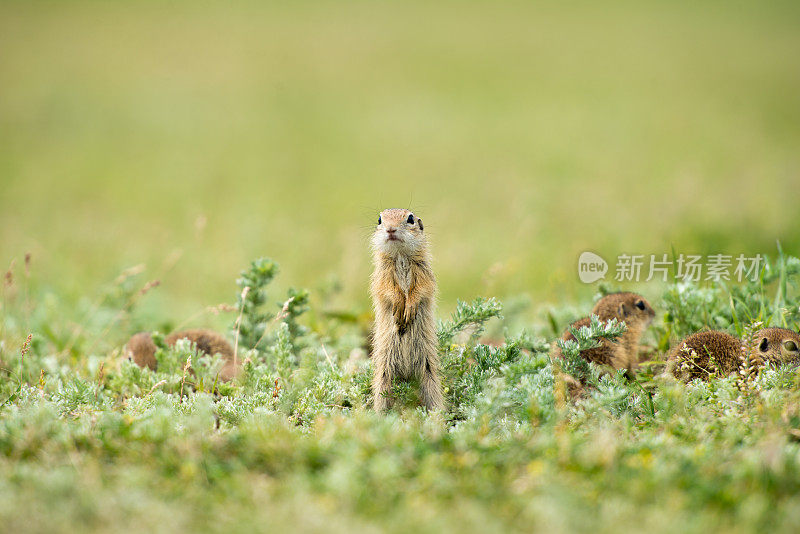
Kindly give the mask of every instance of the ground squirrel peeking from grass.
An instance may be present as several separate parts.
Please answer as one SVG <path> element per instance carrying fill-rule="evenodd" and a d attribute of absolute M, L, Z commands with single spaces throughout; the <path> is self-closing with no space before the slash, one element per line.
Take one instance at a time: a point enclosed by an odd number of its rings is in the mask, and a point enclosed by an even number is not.
<path fill-rule="evenodd" d="M 754 348 L 765 362 L 778 365 L 783 364 L 788 364 L 797 366 L 800 362 L 800 334 L 792 330 L 781 328 L 774 327 L 758 330 L 753 337 L 757 345 Z"/>
<path fill-rule="evenodd" d="M 386 209 L 379 214 L 377 227 L 371 239 L 374 265 L 370 287 L 375 316 L 372 359 L 374 407 L 378 412 L 392 406 L 392 381 L 394 377 L 419 380 L 421 399 L 429 410 L 443 410 L 444 402 L 439 376 L 439 366 L 434 318 L 436 283 L 431 264 L 431 257 L 422 221 L 406 209 Z"/>
<path fill-rule="evenodd" d="M 609 366 L 615 369 L 625 369 L 631 372 L 637 368 L 639 347 L 642 334 L 655 317 L 655 312 L 647 300 L 639 294 L 628 292 L 620 292 L 603 296 L 594 306 L 591 313 L 598 316 L 601 321 L 607 321 L 613 318 L 625 322 L 627 329 L 616 341 L 601 339 L 600 346 L 582 351 L 581 356 L 590 362 Z M 573 322 L 570 326 L 575 329 L 591 325 L 591 319 L 587 317 Z M 568 329 L 562 335 L 561 340 L 567 341 L 576 339 Z M 555 357 L 561 357 L 561 351 L 557 347 L 553 350 Z"/>
<path fill-rule="evenodd" d="M 752 341 L 743 341 L 729 334 L 719 331 L 703 331 L 688 336 L 669 352 L 666 371 L 677 378 L 688 382 L 698 377 L 705 380 L 713 376 L 725 376 L 739 372 L 746 355 L 759 366 L 765 364 L 780 365 L 784 364 L 795 365 L 800 364 L 800 334 L 792 330 L 772 327 L 759 330 L 750 337 Z"/>
<path fill-rule="evenodd" d="M 228 341 L 219 333 L 204 329 L 195 329 L 175 332 L 165 337 L 165 343 L 169 346 L 173 346 L 179 339 L 186 339 L 195 344 L 199 352 L 211 355 L 219 354 L 225 362 L 218 377 L 223 381 L 229 381 L 236 375 L 236 368 L 233 362 L 234 350 Z M 125 352 L 126 357 L 141 367 L 147 367 L 154 371 L 158 365 L 155 356 L 157 348 L 150 333 L 142 332 L 136 334 L 128 341 Z"/>

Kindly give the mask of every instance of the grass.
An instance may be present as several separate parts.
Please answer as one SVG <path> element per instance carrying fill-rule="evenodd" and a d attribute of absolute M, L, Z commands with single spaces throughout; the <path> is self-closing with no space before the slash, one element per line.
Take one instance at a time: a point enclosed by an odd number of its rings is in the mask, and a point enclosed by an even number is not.
<path fill-rule="evenodd" d="M 795 532 L 800 528 L 800 379 L 795 369 L 766 369 L 741 391 L 732 377 L 684 385 L 659 378 L 662 355 L 683 336 L 705 326 L 745 336 L 753 324 L 799 327 L 797 178 L 800 161 L 800 75 L 794 53 L 800 46 L 797 2 L 614 2 L 239 2 L 2 2 L 0 9 L 0 265 L 4 265 L 0 327 L 0 518 L 8 531 L 57 532 L 203 531 L 450 532 L 586 531 Z M 411 206 L 430 232 L 440 288 L 439 339 L 449 410 L 432 416 L 416 406 L 413 384 L 396 384 L 403 407 L 383 416 L 368 409 L 370 365 L 362 349 L 367 322 L 368 237 L 378 210 L 392 206 Z M 617 254 L 769 254 L 774 259 L 755 284 L 627 284 L 645 295 L 660 313 L 646 340 L 647 364 L 634 382 L 573 360 L 571 370 L 590 382 L 588 398 L 573 400 L 548 359 L 549 344 L 573 318 L 587 314 L 595 287 L 579 283 L 574 264 L 583 250 L 594 250 L 613 264 Z M 183 372 L 191 347 L 160 350 L 158 372 L 136 368 L 123 358 L 121 347 L 131 332 L 209 326 L 228 332 L 246 363 L 242 377 L 227 385 L 215 382 L 220 361 L 193 355 L 194 376 Z M 615 332 L 590 330 L 581 344 Z"/>
<path fill-rule="evenodd" d="M 452 311 L 456 298 L 527 293 L 540 302 L 589 297 L 576 281 L 573 265 L 582 250 L 593 249 L 610 260 L 622 253 L 741 253 L 772 252 L 777 238 L 791 251 L 800 245 L 797 218 L 784 216 L 796 199 L 800 77 L 791 51 L 799 47 L 797 6 L 791 2 L 708 2 L 638 3 L 615 1 L 602 4 L 443 2 L 245 2 L 234 8 L 210 2 L 31 2 L 4 2 L 0 9 L 0 145 L 0 209 L 1 265 L 32 251 L 43 283 L 76 297 L 94 293 L 121 269 L 142 263 L 163 284 L 143 310 L 160 321 L 184 320 L 199 308 L 227 300 L 235 272 L 251 258 L 267 255 L 280 260 L 289 276 L 284 283 L 316 288 L 335 278 L 343 290 L 338 305 L 366 304 L 367 235 L 380 208 L 411 205 L 432 234 L 444 310 Z"/>
<path fill-rule="evenodd" d="M 666 348 L 695 327 L 694 315 L 685 315 L 685 303 L 703 302 L 712 326 L 748 336 L 742 317 L 797 329 L 800 318 L 800 259 L 782 255 L 768 262 L 757 281 L 735 286 L 670 284 L 662 298 L 649 297 L 665 314 L 648 332 L 645 351 L 651 359 L 634 380 L 603 372 L 593 364 L 566 365 L 587 384 L 587 396 L 574 399 L 548 357 L 552 339 L 539 336 L 544 324 L 520 330 L 495 298 L 459 303 L 451 317 L 437 326 L 448 410 L 432 415 L 419 406 L 414 384 L 396 383 L 399 408 L 385 415 L 371 411 L 370 363 L 365 354 L 362 324 L 347 317 L 329 316 L 304 304 L 303 291 L 291 289 L 289 306 L 271 285 L 278 266 L 268 259 L 254 261 L 239 277 L 241 301 L 228 314 L 245 359 L 242 375 L 230 383 L 218 383 L 219 359 L 196 355 L 185 342 L 157 351 L 158 371 L 143 370 L 124 358 L 119 347 L 106 352 L 94 350 L 96 334 L 132 315 L 142 274 L 119 278 L 91 314 L 92 320 L 65 336 L 44 309 L 61 310 L 58 301 L 29 309 L 24 276 L 4 285 L 2 352 L 5 379 L 0 386 L 0 517 L 10 529 L 32 531 L 229 530 L 482 532 L 591 531 L 792 532 L 798 528 L 800 453 L 800 373 L 792 367 L 762 369 L 743 386 L 732 376 L 684 384 L 659 376 Z M 567 361 L 598 338 L 618 336 L 622 327 L 598 323 L 577 334 L 576 350 L 563 346 Z M 506 330 L 501 342 L 480 343 L 485 328 Z M 28 329 L 34 333 L 19 348 L 14 344 Z"/>

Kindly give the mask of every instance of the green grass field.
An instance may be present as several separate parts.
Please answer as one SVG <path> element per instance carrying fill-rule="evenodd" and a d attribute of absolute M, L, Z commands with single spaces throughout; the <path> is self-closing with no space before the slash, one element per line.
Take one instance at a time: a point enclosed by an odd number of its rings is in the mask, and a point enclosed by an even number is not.
<path fill-rule="evenodd" d="M 0 2 L 0 265 L 5 272 L 0 313 L 0 357 L 5 366 L 0 403 L 0 522 L 10 531 L 253 530 L 439 532 L 579 531 L 794 532 L 800 527 L 799 379 L 792 369 L 768 370 L 745 395 L 730 378 L 686 386 L 664 382 L 647 371 L 633 383 L 618 377 L 595 378 L 594 394 L 581 402 L 562 397 L 544 346 L 568 321 L 587 312 L 598 287 L 580 283 L 575 267 L 580 252 L 593 250 L 613 263 L 618 254 L 747 254 L 800 256 L 800 60 L 800 6 L 795 2 L 241 2 L 98 2 Z M 459 301 L 498 297 L 504 315 L 485 324 L 495 348 L 458 335 L 441 346 L 451 407 L 439 418 L 416 411 L 410 389 L 407 408 L 383 417 L 367 410 L 369 362 L 359 357 L 368 315 L 369 237 L 380 209 L 407 206 L 422 218 L 432 239 L 443 327 Z M 308 299 L 286 327 L 273 319 L 245 377 L 212 393 L 213 362 L 204 361 L 206 382 L 180 394 L 185 351 L 165 351 L 158 373 L 143 372 L 125 362 L 120 348 L 134 331 L 208 325 L 229 333 L 236 314 L 208 308 L 237 302 L 239 272 L 262 255 L 281 264 L 264 312 L 272 317 L 290 288 L 308 288 Z M 765 287 L 693 286 L 683 295 L 674 284 L 635 284 L 660 313 L 645 342 L 657 360 L 678 337 L 704 325 L 739 333 L 755 319 L 799 328 L 793 259 Z"/>

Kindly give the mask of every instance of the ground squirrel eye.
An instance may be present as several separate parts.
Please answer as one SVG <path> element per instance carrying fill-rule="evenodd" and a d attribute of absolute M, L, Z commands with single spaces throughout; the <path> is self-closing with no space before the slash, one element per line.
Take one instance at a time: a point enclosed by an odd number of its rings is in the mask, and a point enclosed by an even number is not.
<path fill-rule="evenodd" d="M 378 220 L 378 224 L 379 226 L 382 222 L 381 216 L 379 214 Z"/>
<path fill-rule="evenodd" d="M 413 214 L 410 214 L 407 220 L 408 224 L 414 224 L 414 218 Z"/>
<path fill-rule="evenodd" d="M 645 310 L 645 305 L 643 301 L 641 300 L 640 300 L 636 302 L 636 307 L 641 310 Z"/>
<path fill-rule="evenodd" d="M 762 339 L 759 346 L 759 350 L 762 352 L 766 352 L 768 348 L 769 344 L 767 338 L 762 338 Z"/>
<path fill-rule="evenodd" d="M 795 352 L 798 351 L 798 346 L 794 341 L 788 340 L 784 342 L 784 346 L 787 350 L 791 352 Z"/>

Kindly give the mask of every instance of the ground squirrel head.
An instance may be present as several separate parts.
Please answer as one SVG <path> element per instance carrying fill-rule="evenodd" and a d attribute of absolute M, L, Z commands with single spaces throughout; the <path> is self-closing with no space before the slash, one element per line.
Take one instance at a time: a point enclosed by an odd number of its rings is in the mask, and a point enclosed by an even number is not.
<path fill-rule="evenodd" d="M 599 300 L 593 308 L 592 313 L 596 315 L 602 320 L 607 320 L 614 318 L 620 321 L 624 321 L 628 324 L 636 324 L 649 325 L 655 316 L 655 312 L 648 301 L 642 296 L 638 294 L 629 292 L 620 292 L 607 295 Z"/>
<path fill-rule="evenodd" d="M 426 247 L 426 238 L 424 233 L 422 220 L 416 217 L 411 211 L 404 209 L 387 209 L 380 213 L 377 220 L 378 225 L 372 237 L 372 247 L 376 252 L 390 255 L 405 254 L 409 255 L 418 253 Z"/>
<path fill-rule="evenodd" d="M 141 367 L 147 367 L 155 371 L 157 363 L 155 357 L 155 353 L 157 348 L 150 334 L 146 332 L 141 332 L 131 337 L 127 344 L 125 351 L 125 356 L 132 361 Z"/>
<path fill-rule="evenodd" d="M 774 363 L 800 364 L 800 334 L 792 330 L 781 328 L 764 328 L 755 333 L 754 337 L 756 345 L 755 349 L 764 360 Z"/>

